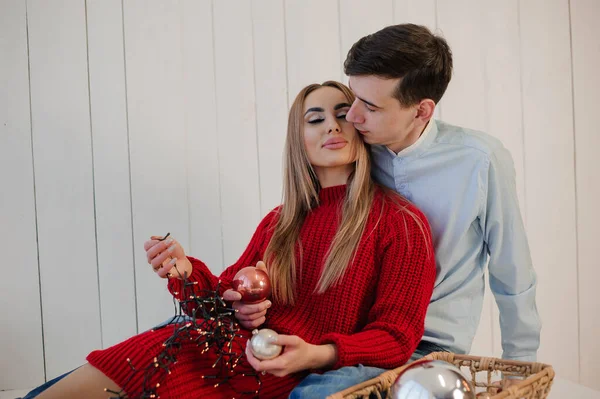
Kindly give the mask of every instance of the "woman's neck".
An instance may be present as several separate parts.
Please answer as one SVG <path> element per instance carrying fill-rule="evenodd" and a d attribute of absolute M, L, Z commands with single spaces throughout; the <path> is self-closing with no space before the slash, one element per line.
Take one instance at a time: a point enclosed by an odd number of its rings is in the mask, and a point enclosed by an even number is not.
<path fill-rule="evenodd" d="M 351 163 L 350 165 L 344 165 L 336 167 L 314 167 L 315 172 L 322 188 L 330 187 L 347 184 L 348 178 L 354 169 L 354 167 Z"/>

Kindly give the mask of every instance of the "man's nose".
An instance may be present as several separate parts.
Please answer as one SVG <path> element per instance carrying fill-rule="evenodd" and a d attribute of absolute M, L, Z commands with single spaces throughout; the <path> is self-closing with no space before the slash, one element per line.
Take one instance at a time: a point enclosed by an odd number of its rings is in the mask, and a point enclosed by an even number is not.
<path fill-rule="evenodd" d="M 359 124 L 364 122 L 364 119 L 360 113 L 360 112 L 357 105 L 357 101 L 355 101 L 352 105 L 347 114 L 346 115 L 346 120 L 349 122 Z"/>

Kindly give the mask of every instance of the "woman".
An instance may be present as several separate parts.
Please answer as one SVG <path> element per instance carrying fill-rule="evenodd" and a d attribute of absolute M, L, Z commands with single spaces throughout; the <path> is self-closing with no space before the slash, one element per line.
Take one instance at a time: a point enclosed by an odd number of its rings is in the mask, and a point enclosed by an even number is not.
<path fill-rule="evenodd" d="M 423 214 L 398 195 L 374 184 L 370 176 L 370 162 L 367 148 L 345 116 L 355 98 L 347 87 L 337 82 L 309 85 L 298 94 L 290 111 L 286 144 L 284 198 L 283 205 L 270 212 L 261 222 L 241 258 L 216 278 L 200 260 L 185 256 L 182 246 L 174 240 L 150 240 L 144 244 L 149 262 L 160 277 L 168 277 L 169 291 L 182 301 L 184 289 L 181 277 L 187 275 L 198 295 L 205 290 L 218 290 L 222 293 L 231 288 L 232 277 L 242 268 L 264 260 L 272 285 L 272 303 L 263 325 L 280 333 L 277 343 L 285 348 L 276 359 L 259 361 L 248 350 L 237 366 L 247 375 L 256 370 L 262 372 L 258 377 L 241 376 L 222 384 L 217 380 L 202 377 L 210 371 L 219 354 L 212 350 L 204 351 L 191 341 L 181 343 L 175 364 L 169 367 L 169 374 L 160 384 L 141 369 L 155 363 L 159 370 L 156 354 L 165 352 L 163 344 L 182 326 L 173 325 L 140 334 L 110 348 L 90 353 L 87 363 L 41 394 L 38 398 L 105 398 L 114 396 L 103 391 L 119 392 L 123 389 L 131 398 L 141 392 L 143 386 L 150 385 L 161 398 L 238 397 L 240 392 L 257 392 L 259 397 L 285 397 L 310 371 L 335 369 L 344 366 L 360 364 L 390 369 L 404 364 L 415 350 L 424 331 L 424 321 L 435 278 L 435 266 L 429 227 Z M 234 341 L 243 347 L 250 334 L 242 329 Z"/>

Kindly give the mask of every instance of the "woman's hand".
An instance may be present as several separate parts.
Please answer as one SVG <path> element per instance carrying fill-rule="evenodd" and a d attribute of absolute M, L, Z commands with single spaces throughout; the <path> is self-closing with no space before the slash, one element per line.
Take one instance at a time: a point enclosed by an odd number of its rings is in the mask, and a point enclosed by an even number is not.
<path fill-rule="evenodd" d="M 257 328 L 265 322 L 267 310 L 271 305 L 271 303 L 268 299 L 258 303 L 252 304 L 248 304 L 241 302 L 241 294 L 233 289 L 228 289 L 223 294 L 223 299 L 226 301 L 233 302 L 232 306 L 236 311 L 235 316 L 243 327 L 250 330 Z M 262 261 L 258 261 L 256 267 L 266 272 L 267 272 L 266 264 Z"/>
<path fill-rule="evenodd" d="M 144 243 L 144 248 L 146 252 L 148 262 L 156 273 L 162 278 L 166 278 L 175 277 L 181 279 L 186 275 L 189 277 L 193 268 L 186 256 L 184 250 L 180 244 L 171 237 L 164 240 L 159 236 L 152 236 L 151 239 Z"/>
<path fill-rule="evenodd" d="M 299 337 L 290 335 L 278 335 L 277 339 L 275 343 L 284 347 L 282 353 L 276 358 L 262 361 L 253 356 L 250 346 L 250 339 L 247 344 L 245 352 L 249 363 L 257 372 L 269 373 L 281 377 L 303 370 L 328 368 L 337 362 L 337 352 L 334 344 L 317 345 L 309 344 Z"/>

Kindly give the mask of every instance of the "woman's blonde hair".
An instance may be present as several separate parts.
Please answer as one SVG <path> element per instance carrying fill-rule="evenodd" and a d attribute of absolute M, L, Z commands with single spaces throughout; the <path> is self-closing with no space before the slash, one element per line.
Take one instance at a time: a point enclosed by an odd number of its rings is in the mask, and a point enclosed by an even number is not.
<path fill-rule="evenodd" d="M 350 105 L 354 102 L 354 96 L 350 89 L 339 82 L 328 81 L 321 84 L 312 84 L 301 90 L 294 100 L 289 113 L 285 152 L 283 195 L 283 204 L 278 211 L 277 220 L 272 237 L 266 249 L 264 258 L 267 264 L 272 285 L 274 299 L 282 304 L 294 305 L 295 301 L 295 289 L 297 282 L 297 267 L 296 254 L 302 264 L 302 244 L 299 239 L 301 228 L 308 213 L 319 205 L 319 192 L 321 187 L 307 154 L 304 142 L 304 103 L 309 94 L 323 87 L 329 87 L 341 90 Z M 354 141 L 354 170 L 350 175 L 347 182 L 346 194 L 341 211 L 341 220 L 334 238 L 328 251 L 323 269 L 316 289 L 316 293 L 322 293 L 340 281 L 351 262 L 364 231 L 374 198 L 374 184 L 370 176 L 371 164 L 368 146 L 358 139 Z"/>

